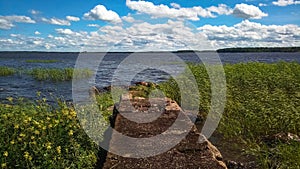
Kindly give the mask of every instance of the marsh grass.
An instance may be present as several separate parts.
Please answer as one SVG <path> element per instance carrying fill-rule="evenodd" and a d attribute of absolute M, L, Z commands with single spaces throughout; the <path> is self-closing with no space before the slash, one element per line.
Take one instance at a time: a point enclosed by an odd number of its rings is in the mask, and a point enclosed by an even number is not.
<path fill-rule="evenodd" d="M 38 59 L 33 59 L 35 60 L 26 60 L 26 63 L 56 63 L 60 61 L 58 60 L 44 60 L 40 59 L 42 60 Z"/>
<path fill-rule="evenodd" d="M 69 81 L 75 79 L 82 79 L 91 77 L 93 73 L 92 72 L 91 70 L 87 69 L 82 69 L 66 68 L 62 69 L 48 68 L 50 69 L 44 68 L 35 68 L 27 72 L 35 79 L 41 81 L 48 81 L 46 80 L 53 81 Z"/>
<path fill-rule="evenodd" d="M 300 64 L 296 63 L 290 63 L 280 62 L 275 64 L 257 63 L 243 63 L 224 66 L 227 84 L 227 100 L 225 110 L 219 126 L 217 130 L 229 139 L 238 139 L 251 146 L 247 146 L 249 149 L 248 153 L 252 152 L 258 159 L 263 168 L 268 168 L 271 166 L 275 168 L 295 168 L 299 167 L 299 154 L 296 155 L 295 152 L 299 152 L 300 147 L 300 143 L 286 144 L 277 145 L 276 148 L 268 147 L 266 142 L 261 141 L 263 137 L 273 135 L 281 132 L 286 133 L 291 132 L 300 136 Z M 210 83 L 208 75 L 204 66 L 195 64 L 189 64 L 189 68 L 193 73 L 197 82 L 200 94 L 199 112 L 202 116 L 206 116 L 210 108 Z M 159 85 L 159 88 L 165 92 L 165 94 L 180 103 L 180 91 L 174 79 L 173 79 Z M 191 96 L 194 93 L 190 91 Z"/>
<path fill-rule="evenodd" d="M 13 68 L 5 66 L 0 66 L 0 76 L 9 76 L 15 74 L 16 70 Z"/>

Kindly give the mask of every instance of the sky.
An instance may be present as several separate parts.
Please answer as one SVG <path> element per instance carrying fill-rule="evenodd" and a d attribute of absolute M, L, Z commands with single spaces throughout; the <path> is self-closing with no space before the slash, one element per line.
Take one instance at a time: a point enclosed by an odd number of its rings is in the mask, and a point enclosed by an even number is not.
<path fill-rule="evenodd" d="M 158 0 L 154 1 L 148 0 L 76 0 L 55 0 L 49 1 L 27 0 L 0 0 L 0 51 L 58 51 L 62 52 L 95 51 L 156 51 L 179 50 L 207 50 L 234 47 L 283 47 L 300 46 L 300 1 L 296 0 L 233 0 L 229 1 L 221 0 Z"/>

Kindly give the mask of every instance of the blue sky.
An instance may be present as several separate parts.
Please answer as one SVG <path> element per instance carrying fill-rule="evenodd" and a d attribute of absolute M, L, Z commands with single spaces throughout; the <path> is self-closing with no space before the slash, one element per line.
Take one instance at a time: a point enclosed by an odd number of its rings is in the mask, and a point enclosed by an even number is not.
<path fill-rule="evenodd" d="M 131 0 L 91 0 L 87 1 L 81 0 L 75 1 L 63 0 L 42 1 L 32 0 L 0 0 L 0 47 L 2 51 L 10 50 L 65 51 L 106 51 L 111 50 L 126 51 L 149 50 L 172 50 L 191 49 L 195 50 L 224 48 L 229 47 L 252 47 L 275 46 L 300 46 L 300 1 L 294 0 L 264 0 L 260 1 L 254 0 L 233 1 L 215 0 L 206 1 L 170 0 L 145 1 Z"/>

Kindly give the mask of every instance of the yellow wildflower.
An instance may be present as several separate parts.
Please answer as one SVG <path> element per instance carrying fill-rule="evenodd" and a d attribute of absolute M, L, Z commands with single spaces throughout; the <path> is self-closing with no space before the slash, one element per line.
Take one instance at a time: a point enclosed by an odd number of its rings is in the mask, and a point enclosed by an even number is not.
<path fill-rule="evenodd" d="M 52 119 L 49 117 L 46 118 L 48 122 L 49 121 Z"/>
<path fill-rule="evenodd" d="M 29 154 L 26 150 L 26 152 L 24 152 L 24 156 L 26 159 L 29 155 Z"/>
<path fill-rule="evenodd" d="M 65 109 L 63 109 L 62 112 L 63 115 L 67 116 L 69 113 L 69 111 Z"/>
<path fill-rule="evenodd" d="M 13 101 L 13 97 L 7 97 L 7 99 L 10 103 L 11 102 Z"/>
<path fill-rule="evenodd" d="M 27 151 L 23 153 L 25 154 L 23 155 L 25 159 L 27 159 L 31 160 L 32 158 L 28 152 Z"/>
<path fill-rule="evenodd" d="M 34 133 L 38 135 L 41 133 L 37 130 L 35 130 Z"/>
<path fill-rule="evenodd" d="M 2 168 L 6 168 L 7 167 L 6 163 L 2 163 L 1 166 Z"/>
<path fill-rule="evenodd" d="M 32 119 L 32 117 L 27 117 L 27 120 L 30 122 Z"/>
<path fill-rule="evenodd" d="M 69 136 L 72 136 L 73 134 L 73 130 L 70 130 L 68 133 Z"/>
<path fill-rule="evenodd" d="M 35 125 L 39 125 L 39 122 L 38 122 L 34 120 L 33 122 Z"/>
<path fill-rule="evenodd" d="M 30 142 L 30 144 L 36 145 L 36 141 L 32 141 L 34 142 Z"/>
<path fill-rule="evenodd" d="M 18 123 L 17 125 L 16 123 L 14 126 L 14 129 L 18 129 L 19 127 Z"/>
<path fill-rule="evenodd" d="M 13 139 L 11 142 L 10 140 L 10 144 L 13 144 L 11 145 L 15 144 L 15 142 Z"/>
<path fill-rule="evenodd" d="M 22 121 L 26 124 L 29 122 L 27 121 L 29 120 L 25 119 Z"/>
<path fill-rule="evenodd" d="M 59 147 L 56 147 L 57 153 L 60 154 L 61 152 L 61 146 L 57 146 Z"/>
<path fill-rule="evenodd" d="M 22 133 L 18 136 L 23 137 L 27 136 L 23 133 Z"/>
<path fill-rule="evenodd" d="M 5 114 L 1 116 L 4 117 L 2 118 L 6 120 L 7 119 L 7 115 Z"/>
<path fill-rule="evenodd" d="M 3 156 L 7 157 L 8 156 L 8 152 L 6 150 L 3 154 Z"/>
<path fill-rule="evenodd" d="M 48 142 L 47 144 L 46 142 L 46 147 L 48 150 L 52 148 L 51 145 L 53 143 Z"/>
<path fill-rule="evenodd" d="M 76 117 L 77 114 L 76 113 L 74 110 L 71 110 L 70 113 L 71 117 Z"/>
<path fill-rule="evenodd" d="M 31 136 L 31 139 L 34 140 L 36 138 L 33 136 Z"/>

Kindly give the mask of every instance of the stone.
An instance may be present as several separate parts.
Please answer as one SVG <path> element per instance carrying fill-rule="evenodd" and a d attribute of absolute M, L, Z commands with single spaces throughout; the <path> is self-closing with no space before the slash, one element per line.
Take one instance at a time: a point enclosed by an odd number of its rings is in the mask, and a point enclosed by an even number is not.
<path fill-rule="evenodd" d="M 98 167 L 105 169 L 113 168 L 118 169 L 124 169 L 128 168 L 133 169 L 164 168 L 169 169 L 167 168 L 198 169 L 198 168 L 205 169 L 227 169 L 226 164 L 221 160 L 223 159 L 221 154 L 215 146 L 200 133 L 196 127 L 181 109 L 176 102 L 168 98 L 164 99 L 165 103 L 165 107 L 162 114 L 154 121 L 147 123 L 137 123 L 124 118 L 119 112 L 117 108 L 129 111 L 133 109 L 127 109 L 127 106 L 122 105 L 123 99 L 127 102 L 130 101 L 131 105 L 140 113 L 149 113 L 149 111 L 144 111 L 144 108 L 147 108 L 157 106 L 157 104 L 150 105 L 150 102 L 144 98 L 133 98 L 127 95 L 122 97 L 119 104 L 115 106 L 113 115 L 111 118 L 112 127 L 118 132 L 130 137 L 139 138 L 149 138 L 164 133 L 164 136 L 174 138 L 181 137 L 184 133 L 187 134 L 180 142 L 170 149 L 165 152 L 154 156 L 141 158 L 135 158 L 128 150 L 136 149 L 151 150 L 152 144 L 164 146 L 166 142 L 156 142 L 144 144 L 142 142 L 135 145 L 129 145 L 125 143 L 119 143 L 119 135 L 112 132 L 110 142 L 110 150 L 120 150 L 125 152 L 123 156 L 121 156 L 108 152 L 103 163 Z M 180 128 L 169 130 L 170 126 L 175 122 L 180 113 L 185 117 L 180 123 L 192 126 L 191 130 L 187 131 Z M 153 109 L 154 110 L 161 110 L 161 108 Z M 172 138 L 168 142 L 172 142 Z M 198 142 L 200 137 L 201 142 Z"/>
<path fill-rule="evenodd" d="M 299 142 L 300 142 L 300 137 L 298 135 L 288 132 L 287 133 L 281 132 L 282 133 L 278 133 L 270 136 L 264 136 L 266 137 L 262 138 L 263 142 L 265 142 L 267 145 L 272 146 L 275 144 L 282 143 Z"/>

